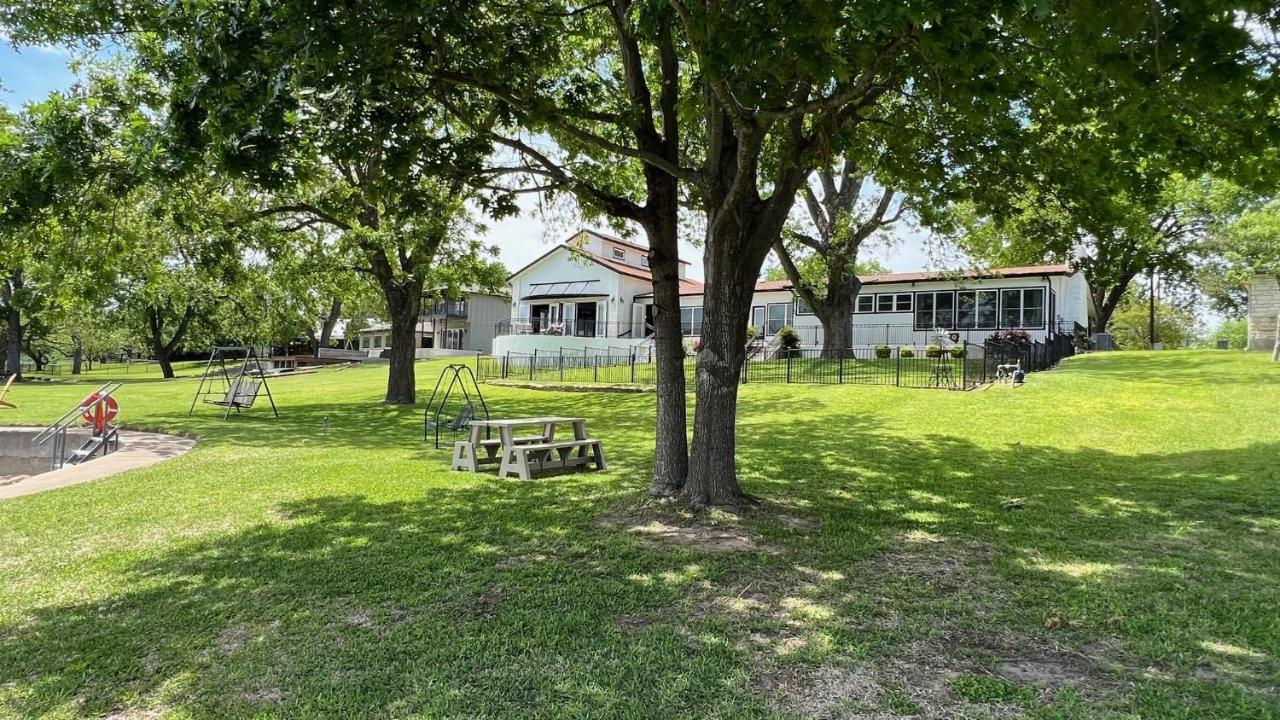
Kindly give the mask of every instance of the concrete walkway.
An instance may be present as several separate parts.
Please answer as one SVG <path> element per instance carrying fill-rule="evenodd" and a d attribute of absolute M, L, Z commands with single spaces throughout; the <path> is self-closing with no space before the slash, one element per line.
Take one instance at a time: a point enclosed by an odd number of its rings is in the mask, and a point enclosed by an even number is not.
<path fill-rule="evenodd" d="M 162 434 L 121 430 L 120 435 L 120 449 L 104 457 L 98 457 L 83 464 L 66 466 L 61 469 L 27 477 L 0 487 L 0 500 L 95 480 L 132 469 L 146 467 L 189 451 L 196 444 L 194 439 Z"/>

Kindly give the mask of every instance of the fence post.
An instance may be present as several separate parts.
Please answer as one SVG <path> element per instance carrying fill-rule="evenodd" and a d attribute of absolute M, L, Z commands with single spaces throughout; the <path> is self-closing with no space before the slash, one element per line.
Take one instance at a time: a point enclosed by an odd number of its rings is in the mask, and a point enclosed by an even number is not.
<path fill-rule="evenodd" d="M 841 348 L 838 352 L 838 384 L 843 384 L 844 366 L 844 352 Z"/>
<path fill-rule="evenodd" d="M 501 376 L 503 379 L 507 379 L 509 377 L 510 361 L 510 351 L 508 351 L 503 358 Z"/>
<path fill-rule="evenodd" d="M 901 374 L 901 347 L 898 347 L 895 351 L 896 362 L 895 365 L 895 386 L 900 386 Z"/>
<path fill-rule="evenodd" d="M 599 357 L 597 353 L 596 355 L 592 355 L 593 367 L 593 382 L 598 382 L 598 371 L 599 363 L 598 361 Z"/>
<path fill-rule="evenodd" d="M 559 371 L 559 378 L 562 383 L 564 380 L 564 350 L 563 346 L 561 346 L 558 353 Z"/>
<path fill-rule="evenodd" d="M 531 383 L 534 378 L 534 369 L 536 365 L 537 359 L 537 349 L 535 348 L 532 355 L 530 364 L 529 373 L 529 379 Z"/>
<path fill-rule="evenodd" d="M 635 382 L 635 369 L 636 353 L 633 349 L 630 355 L 630 380 L 633 385 Z"/>
<path fill-rule="evenodd" d="M 786 383 L 792 383 L 792 355 L 791 350 L 787 349 L 783 351 L 786 352 Z"/>

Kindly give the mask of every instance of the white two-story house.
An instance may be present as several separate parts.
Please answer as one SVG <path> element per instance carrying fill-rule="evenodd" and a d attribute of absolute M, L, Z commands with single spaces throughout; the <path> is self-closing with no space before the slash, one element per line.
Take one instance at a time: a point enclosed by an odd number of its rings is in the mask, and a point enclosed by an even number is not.
<path fill-rule="evenodd" d="M 604 350 L 649 345 L 652 337 L 652 277 L 648 268 L 648 248 L 622 239 L 591 230 L 582 230 L 510 276 L 511 316 L 498 325 L 494 346 L 494 354 L 543 352 L 565 350 Z M 701 292 L 701 283 L 684 278 L 689 263 L 680 261 L 681 292 Z"/>

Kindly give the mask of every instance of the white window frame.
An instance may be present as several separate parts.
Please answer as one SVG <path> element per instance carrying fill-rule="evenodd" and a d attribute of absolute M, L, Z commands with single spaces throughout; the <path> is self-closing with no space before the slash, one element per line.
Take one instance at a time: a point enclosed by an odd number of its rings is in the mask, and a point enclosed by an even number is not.
<path fill-rule="evenodd" d="M 625 261 L 626 254 L 624 249 L 614 246 L 612 249 L 612 255 L 613 259 L 621 261 Z"/>
<path fill-rule="evenodd" d="M 938 290 L 936 291 L 924 291 L 916 293 L 917 296 L 930 295 L 933 299 L 931 311 L 930 323 L 920 324 L 918 315 L 920 305 L 918 296 L 915 301 L 912 316 L 913 328 L 918 331 L 936 328 L 954 329 L 956 322 L 957 298 L 955 290 Z M 938 310 L 936 302 L 937 296 L 951 296 L 951 305 L 949 309 L 952 318 L 949 323 L 938 324 Z"/>
<path fill-rule="evenodd" d="M 815 314 L 812 309 L 800 294 L 795 294 L 795 303 L 794 316 L 812 316 Z"/>
<path fill-rule="evenodd" d="M 703 319 L 703 306 L 682 306 L 680 309 L 680 316 L 682 335 L 686 337 L 696 336 L 700 336 Z M 686 312 L 688 312 L 688 320 L 686 320 Z"/>
<path fill-rule="evenodd" d="M 995 329 L 999 327 L 1000 317 L 1000 288 L 973 288 L 956 291 L 955 312 L 955 323 L 957 329 Z M 980 298 L 981 294 L 995 294 L 996 301 L 994 311 L 994 316 L 989 324 L 980 323 Z M 974 299 L 973 311 L 974 315 L 974 325 L 962 325 L 960 321 L 961 301 L 961 295 L 973 295 Z"/>
<path fill-rule="evenodd" d="M 875 312 L 876 302 L 876 296 L 872 294 L 859 294 L 855 299 L 855 314 L 872 314 Z M 867 309 L 861 309 L 861 305 L 864 298 L 870 301 L 870 307 Z"/>
<path fill-rule="evenodd" d="M 1044 286 L 1021 288 L 1000 288 L 999 305 L 997 316 L 1001 328 L 1018 329 L 1042 329 L 1046 327 L 1048 309 L 1047 305 L 1048 295 Z M 1026 300 L 1027 292 L 1040 293 L 1040 304 L 1034 308 L 1040 311 L 1041 316 L 1039 324 L 1027 324 L 1025 317 L 1028 306 Z M 1005 304 L 1006 293 L 1014 293 L 1018 293 L 1018 308 L 1007 308 Z M 1017 314 L 1017 320 L 1012 323 L 1007 323 L 1005 318 L 1007 310 L 1014 310 Z"/>

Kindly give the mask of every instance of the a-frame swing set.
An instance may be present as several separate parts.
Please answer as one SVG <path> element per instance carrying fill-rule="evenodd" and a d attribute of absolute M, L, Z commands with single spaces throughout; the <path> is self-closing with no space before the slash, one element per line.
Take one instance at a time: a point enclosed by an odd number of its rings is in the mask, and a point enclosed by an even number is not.
<path fill-rule="evenodd" d="M 239 414 L 242 409 L 251 409 L 260 394 L 265 394 L 275 417 L 280 416 L 267 382 L 267 374 L 255 349 L 250 347 L 232 346 L 219 346 L 214 348 L 197 388 L 188 416 L 193 415 L 196 406 L 201 402 L 225 407 L 223 420 L 228 419 L 233 409 Z M 238 368 L 228 368 L 228 361 L 239 364 Z"/>

